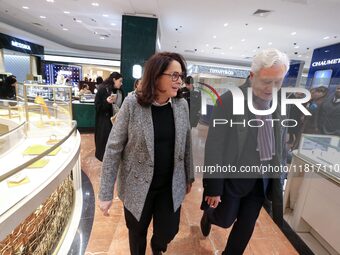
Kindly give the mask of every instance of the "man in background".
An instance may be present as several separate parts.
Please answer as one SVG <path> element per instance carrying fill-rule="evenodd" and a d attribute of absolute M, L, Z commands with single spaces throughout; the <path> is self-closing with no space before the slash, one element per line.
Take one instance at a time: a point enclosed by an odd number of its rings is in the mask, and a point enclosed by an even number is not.
<path fill-rule="evenodd" d="M 334 96 L 330 97 L 323 102 L 320 107 L 318 115 L 318 126 L 321 134 L 334 135 L 340 136 L 340 84 L 336 86 L 336 88 Z"/>
<path fill-rule="evenodd" d="M 181 92 L 183 97 L 187 100 L 189 106 L 190 114 L 190 121 L 191 127 L 197 127 L 197 125 L 201 116 L 201 92 L 194 89 L 194 80 L 192 76 L 187 76 L 185 80 L 185 87 L 180 90 L 180 94 Z"/>

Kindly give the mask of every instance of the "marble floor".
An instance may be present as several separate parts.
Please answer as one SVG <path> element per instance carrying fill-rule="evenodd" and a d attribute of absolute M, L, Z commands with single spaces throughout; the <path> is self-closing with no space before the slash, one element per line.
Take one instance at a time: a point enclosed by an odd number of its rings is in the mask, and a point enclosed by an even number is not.
<path fill-rule="evenodd" d="M 176 237 L 169 246 L 166 254 L 175 255 L 205 255 L 220 254 L 224 248 L 230 229 L 223 229 L 213 226 L 209 237 L 204 238 L 200 231 L 199 223 L 203 212 L 198 209 L 201 201 L 202 187 L 201 177 L 197 177 L 191 192 L 186 198 L 183 204 L 181 214 L 180 230 Z M 92 230 L 89 236 L 89 240 L 85 250 L 85 255 L 97 255 L 101 254 L 120 255 L 129 255 L 128 236 L 127 229 L 125 225 L 122 203 L 116 198 L 110 211 L 110 217 L 104 217 L 96 204 L 95 207 Z M 282 255 L 299 254 L 285 236 L 275 224 L 263 208 L 256 224 L 255 230 L 248 246 L 244 254 L 249 255 Z M 93 134 L 82 134 L 81 155 L 81 165 L 83 170 L 88 177 L 93 186 L 95 199 L 98 193 L 100 169 L 101 163 L 94 156 L 95 147 Z M 194 164 L 201 165 L 204 158 L 202 158 L 207 130 L 205 126 L 200 125 L 192 130 L 193 142 Z M 146 254 L 151 255 L 149 244 L 152 232 L 152 224 L 149 229 L 148 240 L 148 245 Z"/>

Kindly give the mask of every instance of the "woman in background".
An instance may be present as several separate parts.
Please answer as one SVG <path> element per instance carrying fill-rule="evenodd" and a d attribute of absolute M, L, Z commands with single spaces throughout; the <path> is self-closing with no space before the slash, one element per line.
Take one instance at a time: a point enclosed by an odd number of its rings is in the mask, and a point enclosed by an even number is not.
<path fill-rule="evenodd" d="M 122 103 L 124 98 L 124 94 L 121 89 L 122 83 L 122 75 L 117 72 L 113 72 L 99 87 L 97 94 L 96 92 L 95 103 L 96 114 L 95 127 L 95 142 L 96 150 L 95 155 L 98 160 L 102 161 L 108 137 L 110 133 L 112 127 L 111 118 L 117 111 L 120 107 Z"/>
<path fill-rule="evenodd" d="M 16 89 L 15 87 L 17 83 L 16 76 L 12 75 L 11 75 L 7 77 L 6 78 L 1 88 L 0 89 L 0 98 L 5 99 L 11 99 L 15 100 L 16 98 Z"/>
<path fill-rule="evenodd" d="M 185 99 L 176 97 L 185 75 L 186 69 L 184 60 L 179 54 L 165 52 L 154 55 L 147 61 L 143 75 L 141 92 L 134 96 L 130 96 L 126 98 L 119 112 L 110 134 L 103 161 L 99 198 L 99 206 L 106 217 L 112 204 L 114 184 L 117 178 L 118 197 L 123 201 L 126 225 L 129 231 L 130 254 L 135 255 L 145 255 L 147 243 L 147 230 L 152 219 L 153 221 L 153 235 L 151 239 L 151 248 L 154 255 L 161 254 L 167 250 L 167 246 L 177 233 L 179 228 L 181 204 L 186 193 L 190 192 L 192 182 L 194 181 L 192 161 L 191 140 L 188 105 Z"/>

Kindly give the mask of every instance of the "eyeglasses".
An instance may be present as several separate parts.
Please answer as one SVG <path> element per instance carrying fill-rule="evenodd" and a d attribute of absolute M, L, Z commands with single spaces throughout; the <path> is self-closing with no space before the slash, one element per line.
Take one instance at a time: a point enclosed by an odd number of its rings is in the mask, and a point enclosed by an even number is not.
<path fill-rule="evenodd" d="M 181 74 L 177 72 L 172 72 L 174 73 L 164 73 L 161 75 L 165 75 L 170 76 L 172 81 L 174 82 L 178 81 L 179 78 L 181 78 L 182 82 L 185 78 L 187 76 L 183 73 Z"/>

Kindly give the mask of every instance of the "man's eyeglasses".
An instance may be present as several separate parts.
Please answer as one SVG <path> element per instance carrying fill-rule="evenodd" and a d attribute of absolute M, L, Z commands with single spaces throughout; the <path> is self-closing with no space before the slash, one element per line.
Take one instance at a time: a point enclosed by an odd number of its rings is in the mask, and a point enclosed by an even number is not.
<path fill-rule="evenodd" d="M 170 76 L 172 81 L 174 82 L 178 81 L 178 80 L 180 77 L 183 82 L 186 76 L 184 73 L 181 74 L 177 72 L 172 72 L 174 73 L 164 73 L 161 75 L 165 75 Z"/>

